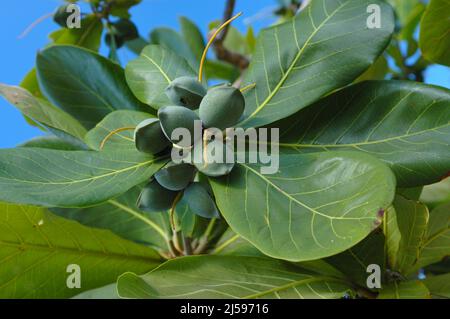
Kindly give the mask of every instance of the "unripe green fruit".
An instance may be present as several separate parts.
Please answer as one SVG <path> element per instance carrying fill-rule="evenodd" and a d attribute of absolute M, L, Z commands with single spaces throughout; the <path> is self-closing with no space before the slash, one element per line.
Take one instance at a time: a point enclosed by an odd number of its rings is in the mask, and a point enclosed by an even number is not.
<path fill-rule="evenodd" d="M 199 115 L 205 127 L 214 127 L 223 130 L 232 127 L 238 122 L 244 111 L 245 105 L 245 101 L 243 96 L 239 89 L 237 89 L 229 85 L 224 85 L 216 87 L 209 90 L 201 103 L 199 109 Z"/>
<path fill-rule="evenodd" d="M 183 147 L 187 147 L 194 144 L 194 134 L 195 120 L 199 121 L 197 114 L 193 111 L 187 108 L 180 106 L 166 106 L 158 110 L 158 115 L 161 125 L 163 131 L 167 138 L 174 143 L 179 145 Z M 192 139 L 185 141 L 187 140 L 180 141 L 171 139 L 172 133 L 174 130 L 180 128 L 187 129 L 190 133 Z"/>
<path fill-rule="evenodd" d="M 145 186 L 141 192 L 137 202 L 137 205 L 140 210 L 147 212 L 162 212 L 170 209 L 178 193 L 178 192 L 171 191 L 163 187 L 154 179 L 150 183 Z"/>
<path fill-rule="evenodd" d="M 232 163 L 226 163 L 226 153 L 228 149 L 229 154 L 232 154 L 232 150 L 225 144 L 219 140 L 214 140 L 200 147 L 200 141 L 194 146 L 193 155 L 193 161 L 196 168 L 202 173 L 208 176 L 215 177 L 226 175 L 230 173 L 234 166 L 234 162 Z M 207 157 L 211 154 L 215 154 L 220 148 L 223 154 L 221 163 L 212 162 L 212 158 L 208 159 L 205 159 L 205 155 Z"/>
<path fill-rule="evenodd" d="M 68 7 L 69 4 L 64 4 L 66 5 L 61 5 L 57 10 L 53 16 L 53 18 L 54 22 L 64 28 L 67 28 L 67 20 L 72 13 L 66 11 Z"/>
<path fill-rule="evenodd" d="M 170 190 L 174 191 L 178 191 L 182 190 L 188 186 L 192 181 L 196 172 L 195 167 L 189 164 L 185 163 L 176 164 L 172 162 L 163 168 L 158 171 L 154 176 L 158 183 L 164 187 Z"/>
<path fill-rule="evenodd" d="M 112 33 L 107 33 L 105 36 L 105 40 L 106 44 L 110 47 L 112 42 L 112 37 L 114 37 L 116 48 L 122 47 L 125 42 L 135 39 L 139 36 L 138 31 L 134 23 L 127 19 L 121 19 L 117 21 L 112 23 L 111 24 Z"/>
<path fill-rule="evenodd" d="M 137 149 L 141 152 L 152 154 L 156 154 L 162 151 L 172 144 L 170 142 L 166 137 L 163 132 L 161 128 L 160 121 L 155 118 L 151 118 L 145 120 L 138 124 L 135 130 L 134 135 L 135 144 Z"/>
<path fill-rule="evenodd" d="M 206 90 L 202 84 L 195 78 L 191 77 L 184 76 L 174 79 L 166 89 L 166 94 L 172 102 L 176 105 L 183 106 L 192 109 L 197 109 L 199 106 L 203 98 L 206 94 Z"/>
<path fill-rule="evenodd" d="M 215 218 L 219 217 L 219 213 L 215 203 L 211 195 L 202 183 L 194 182 L 184 191 L 183 198 L 187 203 L 191 211 L 197 215 L 206 218 Z"/>

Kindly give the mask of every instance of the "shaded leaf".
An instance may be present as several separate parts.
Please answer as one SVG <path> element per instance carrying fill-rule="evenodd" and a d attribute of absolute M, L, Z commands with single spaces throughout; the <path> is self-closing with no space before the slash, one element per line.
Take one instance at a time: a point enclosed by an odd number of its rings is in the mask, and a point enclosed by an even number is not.
<path fill-rule="evenodd" d="M 13 205 L 0 203 L 0 242 L 2 246 L 0 253 L 0 259 L 3 265 L 0 269 L 0 298 L 63 298 L 70 297 L 80 292 L 102 286 L 115 281 L 118 276 L 124 272 L 132 270 L 142 274 L 158 265 L 160 259 L 156 252 L 149 248 L 122 239 L 107 231 L 94 229 L 85 227 L 75 222 L 56 217 L 43 208 Z M 71 272 L 66 271 L 67 267 L 72 264 L 79 265 L 81 273 L 81 289 L 68 289 L 66 282 Z"/>
<path fill-rule="evenodd" d="M 108 200 L 105 204 L 86 208 L 75 208 L 71 209 L 53 208 L 52 212 L 62 217 L 78 221 L 84 225 L 97 228 L 107 229 L 124 238 L 139 243 L 151 246 L 158 250 L 167 250 L 166 240 L 168 240 L 167 235 L 170 231 L 170 226 L 167 214 L 154 214 L 142 212 L 137 208 L 136 202 L 140 192 L 140 187 L 135 187 L 126 193 L 116 198 Z"/>
<path fill-rule="evenodd" d="M 436 276 L 427 277 L 423 282 L 430 292 L 433 298 L 450 298 L 450 273 L 448 273 L 448 274 Z"/>
<path fill-rule="evenodd" d="M 419 41 L 419 45 L 423 55 L 427 60 L 445 65 L 450 66 L 450 40 L 449 23 L 450 1 L 446 0 L 430 0 L 430 1 L 422 17 Z"/>
<path fill-rule="evenodd" d="M 118 109 L 144 110 L 151 111 L 151 107 L 146 107 L 137 100 L 126 85 L 123 69 L 118 65 L 103 57 L 91 51 L 73 46 L 65 46 L 56 45 L 44 50 L 38 54 L 37 61 L 38 78 L 42 89 L 50 101 L 76 118 L 87 128 L 92 128 L 109 113 Z"/>
<path fill-rule="evenodd" d="M 422 282 L 417 280 L 418 281 L 413 281 L 401 282 L 399 283 L 395 282 L 383 288 L 378 296 L 378 299 L 430 299 L 430 293 L 427 288 Z"/>

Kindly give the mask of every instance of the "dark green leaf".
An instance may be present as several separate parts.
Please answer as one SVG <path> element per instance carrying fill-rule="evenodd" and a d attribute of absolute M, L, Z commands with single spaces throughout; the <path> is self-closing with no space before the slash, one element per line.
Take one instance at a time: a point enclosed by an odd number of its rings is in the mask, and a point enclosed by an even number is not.
<path fill-rule="evenodd" d="M 99 287 L 114 282 L 119 275 L 126 271 L 134 271 L 138 273 L 143 273 L 157 266 L 160 261 L 158 254 L 150 248 L 133 243 L 120 238 L 108 231 L 89 228 L 53 215 L 43 208 L 13 205 L 0 203 L 0 240 L 2 247 L 0 251 L 0 257 L 2 264 L 0 271 L 0 298 L 67 298 L 83 291 Z M 67 267 L 72 264 L 80 266 L 81 284 L 81 289 L 68 289 L 67 282 L 71 273 L 66 271 Z"/>
<path fill-rule="evenodd" d="M 39 82 L 44 92 L 52 102 L 75 117 L 87 128 L 92 128 L 109 113 L 119 109 L 144 110 L 151 111 L 151 108 L 140 103 L 133 95 L 126 84 L 123 70 L 120 66 L 93 52 L 73 46 L 64 46 L 56 45 L 44 50 L 38 54 L 37 65 Z"/>
<path fill-rule="evenodd" d="M 243 298 L 247 299 L 262 298 L 288 298 L 295 299 L 312 298 L 316 299 L 329 298 L 341 298 L 352 290 L 350 286 L 342 280 L 337 278 L 315 274 L 289 263 L 265 258 L 228 256 L 194 256 L 175 259 L 167 262 L 156 270 L 140 277 L 132 273 L 127 273 L 121 276 L 118 281 L 118 289 L 120 297 L 131 298 L 187 298 L 191 299 L 202 298 Z"/>

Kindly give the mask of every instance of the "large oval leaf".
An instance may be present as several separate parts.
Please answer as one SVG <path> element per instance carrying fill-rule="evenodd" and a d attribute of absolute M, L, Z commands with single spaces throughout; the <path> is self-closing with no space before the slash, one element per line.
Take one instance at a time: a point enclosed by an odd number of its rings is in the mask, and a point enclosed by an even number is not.
<path fill-rule="evenodd" d="M 367 155 L 351 152 L 331 152 L 296 155 L 280 155 L 280 167 L 278 173 L 271 175 L 263 175 L 259 172 L 260 166 L 256 164 L 239 164 L 228 176 L 218 179 L 210 179 L 219 208 L 232 229 L 237 233 L 248 240 L 264 253 L 272 257 L 295 261 L 312 260 L 336 254 L 354 245 L 368 235 L 372 229 L 380 223 L 380 211 L 388 207 L 392 200 L 395 189 L 395 179 L 391 171 L 379 161 Z"/>
<path fill-rule="evenodd" d="M 390 81 L 368 81 L 351 86 L 325 98 L 287 119 L 273 125 L 280 127 L 281 145 L 297 152 L 305 152 L 326 151 L 342 149 L 356 150 L 371 154 L 389 164 L 395 173 L 400 187 L 409 187 L 422 185 L 438 181 L 450 171 L 450 90 L 412 82 Z"/>
<path fill-rule="evenodd" d="M 290 21 L 262 31 L 257 42 L 257 47 L 243 85 L 256 84 L 254 89 L 247 91 L 245 118 L 241 125 L 246 127 L 261 126 L 286 117 L 307 106 L 325 94 L 350 83 L 368 68 L 385 48 L 389 42 L 394 26 L 392 8 L 380 0 L 314 0 L 309 6 Z M 369 29 L 367 25 L 369 16 L 368 7 L 374 4 L 381 7 L 381 28 Z"/>
<path fill-rule="evenodd" d="M 13 205 L 0 203 L 0 259 L 2 263 L 0 270 L 0 298 L 67 298 L 86 290 L 96 288 L 114 282 L 119 275 L 126 271 L 134 271 L 138 273 L 143 273 L 157 266 L 160 260 L 158 254 L 150 248 L 122 239 L 108 231 L 92 229 L 53 215 L 43 208 Z M 73 264 L 78 265 L 80 269 L 81 281 L 81 289 L 70 289 L 67 285 L 68 278 L 74 271 L 66 272 L 67 267 Z"/>
<path fill-rule="evenodd" d="M 295 265 L 286 262 L 257 257 L 215 256 L 195 256 L 175 259 L 165 263 L 157 269 L 140 277 L 131 273 L 127 273 L 121 276 L 118 281 L 118 292 L 121 297 L 130 298 L 187 298 L 191 299 L 202 298 L 284 298 L 301 299 L 306 298 L 310 299 L 339 298 L 343 297 L 352 290 L 349 285 L 341 279 L 312 273 Z"/>
<path fill-rule="evenodd" d="M 160 158 L 155 158 L 135 152 L 114 151 L 104 152 L 78 151 L 65 151 L 31 148 L 22 148 L 18 149 L 6 149 L 0 150 L 0 200 L 10 202 L 55 207 L 82 207 L 97 204 L 122 194 L 134 186 L 148 180 L 165 162 Z"/>
<path fill-rule="evenodd" d="M 37 59 L 37 69 L 38 77 L 41 88 L 48 98 L 56 105 L 69 113 L 79 120 L 87 128 L 92 128 L 109 113 L 118 109 L 145 110 L 151 110 L 136 99 L 126 84 L 123 68 L 108 59 L 88 50 L 73 46 L 63 45 L 56 45 L 48 48 L 39 53 Z"/>
<path fill-rule="evenodd" d="M 135 111 L 119 110 L 120 111 L 115 111 L 109 114 L 99 123 L 93 129 L 89 131 L 85 138 L 86 143 L 94 150 L 99 150 L 103 140 L 111 133 L 119 128 L 128 127 L 130 128 L 135 127 L 142 121 L 150 118 L 154 118 L 154 115 L 147 113 Z M 137 151 L 134 140 L 134 129 L 129 129 L 118 133 L 111 136 L 104 145 L 103 150 L 133 150 Z"/>
<path fill-rule="evenodd" d="M 450 19 L 449 15 L 450 9 L 450 1 L 446 0 L 430 0 L 421 21 L 420 36 L 419 45 L 424 57 L 430 61 L 450 66 L 450 31 L 449 33 Z"/>
<path fill-rule="evenodd" d="M 137 98 L 141 101 L 152 106 L 153 108 L 157 109 L 163 106 L 172 104 L 166 95 L 165 90 L 171 81 L 180 76 L 196 76 L 196 72 L 190 67 L 186 60 L 175 53 L 164 47 L 157 45 L 149 45 L 144 48 L 139 58 L 130 62 L 125 69 L 127 83 Z"/>

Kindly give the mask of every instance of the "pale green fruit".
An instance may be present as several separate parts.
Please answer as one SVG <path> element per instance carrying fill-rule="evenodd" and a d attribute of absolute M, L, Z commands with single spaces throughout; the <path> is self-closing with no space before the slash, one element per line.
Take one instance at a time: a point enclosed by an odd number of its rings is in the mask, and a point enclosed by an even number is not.
<path fill-rule="evenodd" d="M 158 109 L 158 116 L 160 120 L 161 126 L 164 133 L 168 139 L 172 140 L 173 143 L 180 145 L 184 147 L 188 146 L 193 145 L 194 141 L 194 134 L 195 120 L 200 122 L 199 118 L 195 112 L 185 107 L 179 106 L 166 106 Z M 187 129 L 190 133 L 190 140 L 179 142 L 181 141 L 173 140 L 171 139 L 172 133 L 176 128 L 182 128 Z"/>
<path fill-rule="evenodd" d="M 166 94 L 172 102 L 176 105 L 183 106 L 192 109 L 197 109 L 206 93 L 205 87 L 195 78 L 191 77 L 184 76 L 174 79 L 166 89 Z"/>
<path fill-rule="evenodd" d="M 198 182 L 194 182 L 184 191 L 183 200 L 187 202 L 187 204 L 192 212 L 202 217 L 207 218 L 215 218 L 219 217 L 219 213 L 215 203 L 211 195 L 203 184 Z"/>
<path fill-rule="evenodd" d="M 195 144 L 193 152 L 193 162 L 196 168 L 202 173 L 208 176 L 216 177 L 226 175 L 230 173 L 234 166 L 234 163 L 226 163 L 226 154 L 227 150 L 231 155 L 232 151 L 226 144 L 219 140 L 214 140 L 204 145 L 200 146 L 201 141 Z M 216 151 L 220 150 L 221 148 L 223 156 L 221 161 L 214 162 L 212 157 L 209 159 L 205 159 L 205 156 L 217 154 Z"/>
<path fill-rule="evenodd" d="M 229 85 L 224 85 L 212 88 L 211 88 L 201 102 L 199 109 L 199 115 L 205 127 L 209 128 L 214 127 L 222 130 L 233 127 L 240 119 L 244 111 L 245 105 L 245 101 L 243 96 L 239 89 L 237 89 Z"/>
<path fill-rule="evenodd" d="M 196 172 L 195 167 L 191 165 L 186 163 L 182 163 L 176 164 L 172 162 L 163 168 L 158 171 L 154 176 L 158 183 L 164 187 L 170 190 L 175 191 L 179 191 L 187 187 L 192 181 Z"/>
<path fill-rule="evenodd" d="M 148 184 L 142 190 L 138 199 L 137 205 L 140 210 L 147 212 L 163 212 L 171 208 L 176 196 L 177 196 L 178 192 L 172 191 L 167 189 L 162 186 L 154 179 Z"/>
<path fill-rule="evenodd" d="M 141 152 L 152 154 L 156 154 L 162 151 L 172 144 L 170 142 L 166 137 L 163 132 L 160 125 L 160 121 L 155 118 L 151 118 L 145 120 L 138 124 L 135 130 L 134 135 L 135 144 L 137 149 Z"/>

